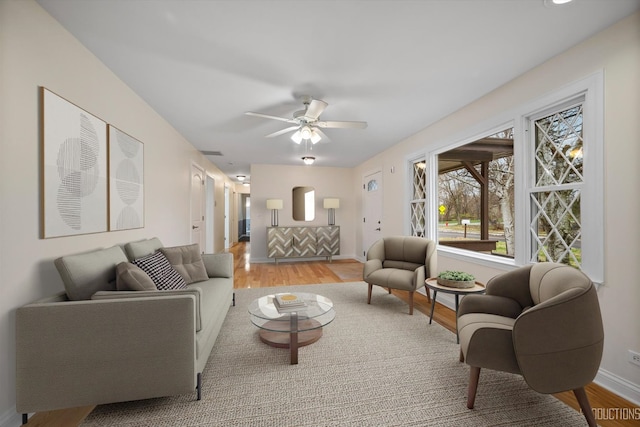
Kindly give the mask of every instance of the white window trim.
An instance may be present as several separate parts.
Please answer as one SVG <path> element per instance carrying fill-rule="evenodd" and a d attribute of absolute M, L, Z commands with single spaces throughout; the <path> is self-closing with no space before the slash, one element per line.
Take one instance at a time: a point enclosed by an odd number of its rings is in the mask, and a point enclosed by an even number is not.
<path fill-rule="evenodd" d="M 407 219 L 407 229 L 405 234 L 409 236 L 413 235 L 412 230 L 412 221 L 411 219 L 412 213 L 411 204 L 417 199 L 413 199 L 414 191 L 414 172 L 415 164 L 421 162 L 425 162 L 425 180 L 430 179 L 427 174 L 426 161 L 427 158 L 425 154 L 417 156 L 413 156 L 408 159 L 406 163 L 407 167 L 407 184 L 408 203 L 405 203 Z M 425 224 L 423 232 L 425 237 L 431 239 L 429 231 L 426 206 L 428 201 L 428 186 L 425 182 L 425 195 L 424 204 L 425 208 L 423 213 L 425 220 Z"/>
<path fill-rule="evenodd" d="M 595 283 L 602 284 L 604 280 L 604 160 L 604 71 L 599 71 L 578 81 L 572 83 L 525 105 L 518 109 L 516 126 L 514 136 L 524 143 L 518 145 L 531 153 L 533 140 L 530 136 L 532 119 L 539 117 L 543 113 L 552 109 L 557 110 L 583 97 L 584 175 L 581 196 L 581 231 L 582 261 L 581 270 L 591 278 Z M 534 181 L 535 169 L 533 159 L 527 156 L 516 155 L 516 170 L 522 170 L 526 179 L 517 180 L 516 193 L 520 195 L 516 197 L 516 220 L 518 224 L 524 224 L 527 229 L 531 219 L 531 212 L 528 208 L 528 203 L 529 185 Z M 529 263 L 527 256 L 531 243 L 531 236 L 528 231 L 525 236 L 518 235 L 516 242 L 516 264 L 523 265 Z"/>
<path fill-rule="evenodd" d="M 515 180 L 516 257 L 511 259 L 439 245 L 437 250 L 457 259 L 501 269 L 510 266 L 522 266 L 530 263 L 527 256 L 531 240 L 528 228 L 530 214 L 526 188 L 534 171 L 526 151 L 530 150 L 528 134 L 529 118 L 541 112 L 583 96 L 584 138 L 584 190 L 581 197 L 582 246 L 588 250 L 582 252 L 582 270 L 596 283 L 602 283 L 604 278 L 604 209 L 603 205 L 604 185 L 604 72 L 600 70 L 578 81 L 568 84 L 541 97 L 502 113 L 484 122 L 480 123 L 436 144 L 435 148 L 428 152 L 426 158 L 427 168 L 426 237 L 437 241 L 438 217 L 432 213 L 437 212 L 438 194 L 438 178 L 437 155 L 449 150 L 510 127 L 514 128 L 514 156 L 516 173 L 520 178 Z M 408 209 L 411 195 L 408 190 L 404 209 Z M 407 163 L 419 156 L 415 154 L 406 158 Z M 405 230 L 410 230 L 410 224 L 406 224 Z M 411 182 L 411 175 L 406 182 Z"/>
<path fill-rule="evenodd" d="M 403 229 L 404 235 L 409 236 L 411 235 L 411 210 L 410 206 L 413 194 L 413 164 L 421 160 L 428 161 L 428 155 L 424 152 L 418 152 L 405 156 L 404 167 L 405 183 L 404 194 L 406 194 L 403 212 L 404 224 Z M 427 211 L 425 211 L 425 238 L 433 239 L 430 235 L 431 232 L 428 221 Z M 428 169 L 425 172 L 425 179 L 429 180 Z M 428 182 L 424 191 L 429 191 Z M 425 209 L 428 202 L 428 194 L 426 194 L 427 199 L 425 205 Z"/>

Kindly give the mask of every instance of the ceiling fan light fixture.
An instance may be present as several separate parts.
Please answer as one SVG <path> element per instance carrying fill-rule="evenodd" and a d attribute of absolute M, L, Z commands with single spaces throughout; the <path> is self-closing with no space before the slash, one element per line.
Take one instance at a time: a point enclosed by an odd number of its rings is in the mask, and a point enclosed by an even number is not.
<path fill-rule="evenodd" d="M 314 163 L 315 159 L 315 157 L 311 156 L 305 156 L 301 158 L 306 165 L 311 165 Z"/>
<path fill-rule="evenodd" d="M 301 143 L 303 138 L 302 138 L 300 130 L 297 130 L 291 137 L 291 138 L 296 144 L 300 144 Z"/>
<path fill-rule="evenodd" d="M 311 138 L 312 135 L 312 131 L 310 127 L 306 125 L 300 128 L 300 135 L 302 139 L 306 140 Z"/>
<path fill-rule="evenodd" d="M 553 8 L 559 6 L 565 5 L 571 2 L 573 0 L 544 0 L 544 6 L 548 8 Z"/>
<path fill-rule="evenodd" d="M 310 138 L 312 144 L 316 144 L 318 142 L 322 139 L 320 135 L 314 130 L 312 130 Z"/>

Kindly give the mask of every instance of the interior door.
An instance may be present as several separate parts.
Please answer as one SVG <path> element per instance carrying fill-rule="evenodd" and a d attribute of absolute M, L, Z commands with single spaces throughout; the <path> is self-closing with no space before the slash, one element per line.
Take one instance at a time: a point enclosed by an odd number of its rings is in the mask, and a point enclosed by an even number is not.
<path fill-rule="evenodd" d="M 204 170 L 196 165 L 192 165 L 191 170 L 190 208 L 191 214 L 191 243 L 198 243 L 201 251 L 204 249 L 204 232 L 205 190 L 205 181 Z"/>
<path fill-rule="evenodd" d="M 225 190 L 224 197 L 225 201 L 224 212 L 224 243 L 225 249 L 229 249 L 231 245 L 230 238 L 230 190 L 228 185 L 225 185 L 224 192 Z"/>
<path fill-rule="evenodd" d="M 366 256 L 366 252 L 373 243 L 382 237 L 382 172 L 379 171 L 363 177 L 363 244 L 363 256 Z"/>
<path fill-rule="evenodd" d="M 214 217 L 216 203 L 215 198 L 215 179 L 207 174 L 205 187 L 206 189 L 206 197 L 205 220 L 205 253 L 214 253 L 215 242 L 214 233 L 215 215 Z"/>

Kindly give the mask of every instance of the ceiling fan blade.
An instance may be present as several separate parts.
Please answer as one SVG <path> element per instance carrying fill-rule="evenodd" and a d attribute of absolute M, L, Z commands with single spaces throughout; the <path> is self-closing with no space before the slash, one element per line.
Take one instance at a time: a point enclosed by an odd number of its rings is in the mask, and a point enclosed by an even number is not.
<path fill-rule="evenodd" d="M 319 121 L 314 124 L 322 128 L 344 128 L 363 129 L 367 127 L 367 122 L 357 121 Z"/>
<path fill-rule="evenodd" d="M 270 119 L 282 121 L 290 123 L 297 123 L 296 121 L 292 119 L 275 116 L 260 113 L 252 112 L 245 112 L 246 115 Z"/>
<path fill-rule="evenodd" d="M 299 128 L 299 126 L 293 126 L 275 132 L 267 135 L 264 137 L 273 137 L 277 136 L 290 132 Z"/>
<path fill-rule="evenodd" d="M 328 105 L 326 102 L 320 100 L 312 99 L 309 104 L 304 115 L 305 119 L 312 121 L 317 120 L 322 113 Z"/>

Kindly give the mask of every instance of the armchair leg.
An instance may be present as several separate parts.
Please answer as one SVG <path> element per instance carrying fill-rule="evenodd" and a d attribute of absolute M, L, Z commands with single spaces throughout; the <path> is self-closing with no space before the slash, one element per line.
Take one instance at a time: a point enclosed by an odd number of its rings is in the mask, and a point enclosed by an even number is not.
<path fill-rule="evenodd" d="M 480 373 L 481 367 L 476 367 L 470 366 L 470 379 L 468 389 L 467 409 L 474 409 L 475 400 Z"/>
<path fill-rule="evenodd" d="M 368 284 L 368 298 L 367 303 L 369 304 L 371 303 L 372 289 L 373 285 L 372 284 Z"/>
<path fill-rule="evenodd" d="M 197 386 L 196 384 L 197 399 L 198 401 L 201 400 L 202 386 L 202 375 L 201 373 L 197 373 Z"/>
<path fill-rule="evenodd" d="M 415 292 L 411 291 L 409 293 L 409 314 L 412 315 L 413 315 L 414 301 L 414 293 Z"/>
<path fill-rule="evenodd" d="M 594 415 L 584 387 L 580 387 L 580 388 L 572 390 L 578 402 L 584 416 L 587 422 L 590 427 L 596 427 L 597 423 Z"/>

